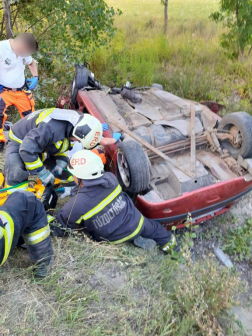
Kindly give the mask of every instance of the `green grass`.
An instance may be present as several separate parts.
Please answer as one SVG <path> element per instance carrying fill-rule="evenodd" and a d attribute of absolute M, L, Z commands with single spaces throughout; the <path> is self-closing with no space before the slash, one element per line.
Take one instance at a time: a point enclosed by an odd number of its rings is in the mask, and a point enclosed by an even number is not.
<path fill-rule="evenodd" d="M 16 250 L 13 256 L 9 258 L 7 264 L 0 269 L 0 286 L 2 293 L 0 304 L 0 334 L 21 335 L 51 335 L 89 335 L 93 336 L 108 335 L 187 335 L 209 335 L 210 331 L 214 336 L 220 330 L 225 330 L 225 335 L 235 335 L 225 312 L 234 302 L 234 297 L 240 289 L 240 281 L 238 277 L 227 270 L 220 267 L 213 258 L 192 264 L 188 254 L 182 265 L 173 261 L 167 256 L 157 250 L 148 253 L 129 244 L 118 246 L 94 243 L 87 238 L 78 240 L 70 239 L 54 239 L 55 262 L 50 275 L 44 280 L 39 283 L 34 283 L 27 252 L 22 250 Z M 226 322 L 220 325 L 219 317 L 226 318 Z"/>
<path fill-rule="evenodd" d="M 92 69 L 98 79 L 104 84 L 121 86 L 128 80 L 135 85 L 150 85 L 154 82 L 162 83 L 166 90 L 183 97 L 198 100 L 212 100 L 226 104 L 228 112 L 240 109 L 251 112 L 250 102 L 252 98 L 251 85 L 251 59 L 246 59 L 244 63 L 229 60 L 220 46 L 219 37 L 223 29 L 207 17 L 218 8 L 218 1 L 188 0 L 180 2 L 173 0 L 169 0 L 169 21 L 167 34 L 163 36 L 163 9 L 159 0 L 137 1 L 130 0 L 123 2 L 108 0 L 108 4 L 121 9 L 124 13 L 116 19 L 115 24 L 118 30 L 114 38 L 109 46 L 100 48 L 91 55 Z"/>

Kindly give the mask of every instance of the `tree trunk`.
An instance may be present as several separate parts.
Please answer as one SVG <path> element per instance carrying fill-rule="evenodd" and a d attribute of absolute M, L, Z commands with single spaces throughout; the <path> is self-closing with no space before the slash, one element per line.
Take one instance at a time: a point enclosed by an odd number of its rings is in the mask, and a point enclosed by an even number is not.
<path fill-rule="evenodd" d="M 164 34 L 168 33 L 167 32 L 168 20 L 168 0 L 165 0 L 164 3 Z"/>
<path fill-rule="evenodd" d="M 3 8 L 4 12 L 3 16 L 5 24 L 6 36 L 7 39 L 9 39 L 13 37 L 13 34 L 11 24 L 11 12 L 10 7 L 9 0 L 2 0 Z"/>

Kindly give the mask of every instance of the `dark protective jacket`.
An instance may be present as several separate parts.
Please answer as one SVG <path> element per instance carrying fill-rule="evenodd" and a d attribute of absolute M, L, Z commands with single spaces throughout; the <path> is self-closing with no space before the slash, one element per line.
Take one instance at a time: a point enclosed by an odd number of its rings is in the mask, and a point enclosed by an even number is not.
<path fill-rule="evenodd" d="M 8 197 L 4 205 L 0 207 L 0 265 L 4 263 L 9 255 L 17 244 L 20 236 L 23 236 L 30 252 L 29 245 L 37 245 L 43 241 L 47 241 L 46 246 L 50 240 L 50 228 L 48 224 L 46 214 L 43 205 L 36 197 L 33 193 L 25 191 L 17 191 Z"/>
<path fill-rule="evenodd" d="M 18 121 L 11 129 L 9 135 L 10 141 L 14 141 L 20 144 L 20 148 L 19 153 L 28 170 L 31 175 L 35 175 L 43 169 L 42 157 L 45 152 L 49 156 L 54 156 L 58 159 L 68 161 L 67 151 L 71 148 L 71 144 L 69 138 L 73 128 L 82 117 L 76 111 L 53 108 L 35 112 Z"/>
<path fill-rule="evenodd" d="M 79 229 L 83 228 L 85 232 L 89 233 L 96 241 L 107 240 L 119 243 L 134 238 L 141 230 L 143 226 L 144 218 L 139 211 L 135 208 L 133 203 L 126 193 L 123 192 L 115 176 L 111 173 L 105 173 L 102 177 L 92 180 L 83 180 L 84 186 L 79 189 L 77 196 L 73 196 L 62 208 L 55 216 L 63 228 Z M 57 228 L 57 234 L 63 236 L 65 231 Z"/>

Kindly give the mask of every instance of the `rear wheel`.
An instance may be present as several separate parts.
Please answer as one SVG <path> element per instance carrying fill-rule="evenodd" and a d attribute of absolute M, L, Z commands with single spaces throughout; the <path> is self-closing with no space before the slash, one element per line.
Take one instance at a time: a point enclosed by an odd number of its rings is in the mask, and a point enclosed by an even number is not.
<path fill-rule="evenodd" d="M 131 193 L 139 193 L 149 188 L 150 179 L 149 166 L 147 158 L 142 148 L 138 142 L 131 140 L 130 141 L 122 142 L 118 144 L 117 162 L 117 175 L 119 182 L 122 186 L 125 191 Z"/>
<path fill-rule="evenodd" d="M 75 103 L 76 105 L 76 101 L 77 95 L 79 90 L 86 86 L 88 86 L 88 83 L 90 72 L 84 65 L 75 65 L 75 73 L 73 81 L 71 87 L 71 99 L 74 105 Z"/>
<path fill-rule="evenodd" d="M 227 115 L 223 117 L 219 124 L 218 129 L 223 129 L 221 130 L 228 131 L 233 136 L 234 142 L 227 140 L 220 141 L 221 147 L 228 150 L 229 154 L 236 159 L 241 155 L 243 158 L 247 158 L 252 157 L 252 116 L 245 112 L 238 112 L 232 113 Z"/>

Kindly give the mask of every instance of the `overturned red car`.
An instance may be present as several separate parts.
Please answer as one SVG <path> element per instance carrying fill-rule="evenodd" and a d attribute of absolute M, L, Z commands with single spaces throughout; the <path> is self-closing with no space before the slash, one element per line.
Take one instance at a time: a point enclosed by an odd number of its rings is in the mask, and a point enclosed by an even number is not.
<path fill-rule="evenodd" d="M 131 88 L 129 84 L 121 88 L 109 88 L 101 85 L 94 77 L 87 63 L 83 65 L 77 65 L 71 88 L 72 97 L 60 97 L 58 101 L 58 107 L 75 109 L 85 113 L 89 113 L 110 126 L 108 131 L 104 132 L 104 137 L 112 137 L 113 132 L 119 132 L 123 135 L 121 141 L 106 148 L 106 155 L 107 159 L 106 170 L 112 171 L 117 177 L 124 190 L 132 196 L 137 195 L 135 204 L 144 216 L 157 220 L 165 226 L 175 225 L 179 228 L 184 226 L 190 212 L 193 224 L 201 223 L 227 211 L 233 203 L 252 189 L 252 116 L 244 112 L 239 112 L 228 114 L 221 118 L 217 113 L 220 106 L 215 103 L 198 103 L 183 99 L 163 90 L 162 85 L 154 84 L 150 87 Z"/>

